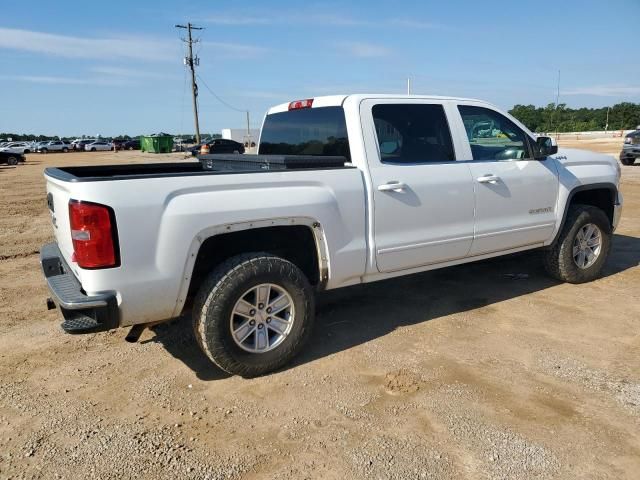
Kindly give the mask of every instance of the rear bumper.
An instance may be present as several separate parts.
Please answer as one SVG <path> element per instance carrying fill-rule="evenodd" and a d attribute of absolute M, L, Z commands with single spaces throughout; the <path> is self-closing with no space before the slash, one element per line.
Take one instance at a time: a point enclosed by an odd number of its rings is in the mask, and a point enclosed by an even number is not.
<path fill-rule="evenodd" d="M 68 333 L 91 333 L 113 329 L 119 327 L 119 314 L 115 292 L 104 293 L 90 296 L 85 293 L 80 283 L 70 270 L 61 253 L 56 243 L 48 243 L 41 248 L 40 257 L 41 266 L 53 301 L 62 313 L 64 320 L 61 326 Z"/>

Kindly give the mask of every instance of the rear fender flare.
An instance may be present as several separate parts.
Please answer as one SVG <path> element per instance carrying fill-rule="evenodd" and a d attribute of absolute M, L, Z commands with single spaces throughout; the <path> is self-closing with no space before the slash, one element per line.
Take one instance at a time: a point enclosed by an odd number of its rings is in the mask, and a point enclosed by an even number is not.
<path fill-rule="evenodd" d="M 330 267 L 329 260 L 329 251 L 324 230 L 318 220 L 308 217 L 287 217 L 283 218 L 267 219 L 227 224 L 209 227 L 198 233 L 192 242 L 188 251 L 178 296 L 172 316 L 176 317 L 181 313 L 186 301 L 196 260 L 201 246 L 206 240 L 217 235 L 247 230 L 278 226 L 285 226 L 300 225 L 307 226 L 313 234 L 319 270 L 320 282 L 317 289 L 323 290 L 329 278 Z"/>

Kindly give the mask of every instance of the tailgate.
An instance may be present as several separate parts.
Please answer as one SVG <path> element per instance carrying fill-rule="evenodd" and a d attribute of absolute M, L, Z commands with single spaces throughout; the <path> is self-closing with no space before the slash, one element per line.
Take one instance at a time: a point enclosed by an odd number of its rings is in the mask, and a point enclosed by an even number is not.
<path fill-rule="evenodd" d="M 55 239 L 62 254 L 68 265 L 73 266 L 71 258 L 73 253 L 73 248 L 69 218 L 69 201 L 72 195 L 70 190 L 74 183 L 60 181 L 53 179 L 45 174 L 47 195 L 47 203 L 52 222 Z"/>

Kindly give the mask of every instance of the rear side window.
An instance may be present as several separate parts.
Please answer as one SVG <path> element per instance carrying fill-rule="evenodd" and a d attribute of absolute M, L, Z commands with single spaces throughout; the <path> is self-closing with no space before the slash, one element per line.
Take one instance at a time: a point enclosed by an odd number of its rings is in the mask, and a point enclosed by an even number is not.
<path fill-rule="evenodd" d="M 417 163 L 451 161 L 455 160 L 455 156 L 450 132 L 445 113 L 442 105 L 416 104 L 379 104 L 372 107 L 372 111 L 381 155 L 381 161 L 385 163 L 401 163 L 412 164 Z"/>
<path fill-rule="evenodd" d="M 350 160 L 349 146 L 343 107 L 321 107 L 294 110 L 267 115 L 263 126 L 259 148 L 259 154 L 296 155 L 343 156 Z"/>
<path fill-rule="evenodd" d="M 506 117 L 497 112 L 487 108 L 471 106 L 458 106 L 464 124 L 474 160 L 518 160 L 531 158 L 528 141 L 527 134 Z"/>

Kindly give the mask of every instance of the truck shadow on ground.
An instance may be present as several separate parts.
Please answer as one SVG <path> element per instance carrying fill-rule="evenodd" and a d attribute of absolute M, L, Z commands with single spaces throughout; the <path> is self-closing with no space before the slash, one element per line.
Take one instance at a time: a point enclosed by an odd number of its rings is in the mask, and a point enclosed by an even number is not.
<path fill-rule="evenodd" d="M 326 292 L 319 295 L 317 301 L 317 315 L 314 334 L 304 352 L 282 370 L 292 368 L 364 343 L 387 334 L 400 327 L 425 322 L 445 316 L 485 307 L 495 303 L 546 289 L 558 284 L 544 272 L 539 252 L 527 252 L 393 279 Z M 156 335 L 151 341 L 160 342 L 173 356 L 182 361 L 195 372 L 198 378 L 206 381 L 224 378 L 229 376 L 215 367 L 201 351 L 192 333 L 190 315 L 167 324 L 152 328 Z M 604 277 L 614 275 L 640 265 L 640 238 L 615 234 L 612 252 L 604 271 Z"/>

